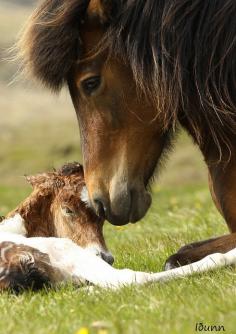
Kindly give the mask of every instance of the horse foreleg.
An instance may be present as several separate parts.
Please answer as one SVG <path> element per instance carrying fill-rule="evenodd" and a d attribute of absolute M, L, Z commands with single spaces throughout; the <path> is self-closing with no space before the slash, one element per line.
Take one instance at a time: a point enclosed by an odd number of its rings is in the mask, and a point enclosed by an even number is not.
<path fill-rule="evenodd" d="M 208 166 L 209 170 L 209 186 L 212 197 L 215 204 L 217 208 L 224 218 L 227 224 L 229 229 L 232 233 L 236 232 L 236 162 L 234 158 L 225 166 L 220 164 L 210 165 Z"/>
<path fill-rule="evenodd" d="M 236 163 L 233 159 L 228 165 L 214 164 L 208 164 L 209 172 L 209 186 L 212 197 L 215 204 L 220 213 L 222 214 L 226 221 L 230 232 L 236 232 Z M 235 247 L 236 247 L 236 234 L 230 235 L 198 242 L 184 246 L 178 252 L 167 259 L 165 266 L 165 271 L 186 264 L 195 262 L 210 254 L 217 252 L 224 253 Z"/>
<path fill-rule="evenodd" d="M 165 264 L 165 270 L 169 270 L 174 268 L 198 261 L 207 256 L 214 253 L 225 253 L 235 248 L 236 248 L 236 233 L 231 234 L 223 236 L 213 239 L 211 239 L 191 244 L 187 245 L 183 247 L 175 254 L 170 256 L 167 260 Z"/>

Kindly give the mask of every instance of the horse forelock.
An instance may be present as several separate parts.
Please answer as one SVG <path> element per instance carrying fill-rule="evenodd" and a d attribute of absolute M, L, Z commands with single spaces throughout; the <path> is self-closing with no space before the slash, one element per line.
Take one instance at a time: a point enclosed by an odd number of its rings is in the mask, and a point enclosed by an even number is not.
<path fill-rule="evenodd" d="M 67 80 L 68 75 L 73 65 L 80 56 L 82 49 L 82 44 L 79 35 L 79 29 L 81 22 L 84 18 L 85 12 L 89 2 L 88 0 L 45 0 L 42 5 L 37 8 L 31 17 L 23 31 L 17 47 L 19 51 L 18 56 L 21 61 L 23 69 L 31 73 L 46 86 L 55 91 L 59 90 Z"/>

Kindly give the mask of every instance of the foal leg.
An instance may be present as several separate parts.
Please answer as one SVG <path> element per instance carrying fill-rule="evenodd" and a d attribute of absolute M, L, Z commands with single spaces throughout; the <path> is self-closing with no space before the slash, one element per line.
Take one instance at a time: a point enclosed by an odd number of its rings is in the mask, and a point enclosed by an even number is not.
<path fill-rule="evenodd" d="M 100 258 L 83 250 L 83 255 L 81 259 L 81 252 L 82 251 L 75 247 L 73 251 L 75 262 L 75 266 L 73 272 L 73 274 L 83 278 L 92 283 L 101 287 L 114 289 L 133 284 L 137 285 L 144 284 L 148 282 L 160 282 L 172 280 L 174 279 L 193 275 L 195 273 L 201 273 L 227 266 L 236 264 L 236 247 L 225 254 L 217 253 L 212 254 L 192 264 L 177 268 L 168 271 L 156 273 L 152 273 L 140 272 L 127 269 L 121 269 L 121 270 L 113 268 Z M 76 261 L 76 253 L 78 250 L 78 257 Z M 85 256 L 83 260 L 82 259 Z"/>
<path fill-rule="evenodd" d="M 225 254 L 215 253 L 193 264 L 178 268 L 169 271 L 157 273 L 152 273 L 140 272 L 127 269 L 116 269 L 111 266 L 100 258 L 73 243 L 71 240 L 54 238 L 36 238 L 26 239 L 25 237 L 25 243 L 32 243 L 40 250 L 47 250 L 50 266 L 60 272 L 65 282 L 69 280 L 76 283 L 84 280 L 98 286 L 105 288 L 110 288 L 114 289 L 133 284 L 144 284 L 148 282 L 157 282 L 168 281 L 180 277 L 190 276 L 195 273 L 199 273 L 234 264 L 236 264 L 236 249 L 234 249 Z"/>

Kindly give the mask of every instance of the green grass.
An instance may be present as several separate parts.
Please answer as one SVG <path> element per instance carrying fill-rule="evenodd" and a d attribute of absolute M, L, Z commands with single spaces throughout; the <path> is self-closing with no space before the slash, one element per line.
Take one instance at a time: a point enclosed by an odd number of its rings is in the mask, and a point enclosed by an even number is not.
<path fill-rule="evenodd" d="M 19 333 L 32 333 L 36 334 L 45 333 L 55 334 L 74 333 L 82 327 L 87 327 L 91 333 L 99 333 L 98 329 L 92 326 L 97 322 L 106 322 L 107 333 L 133 333 L 137 334 L 152 333 L 195 333 L 195 322 L 203 322 L 207 324 L 222 324 L 228 333 L 234 333 L 236 324 L 236 307 L 235 274 L 234 270 L 227 268 L 213 273 L 209 273 L 162 284 L 151 284 L 141 287 L 135 287 L 124 288 L 116 292 L 106 291 L 98 288 L 92 293 L 69 286 L 56 291 L 43 291 L 39 293 L 25 293 L 19 296 L 13 296 L 5 293 L 1 295 L 0 302 L 1 315 L 0 328 L 0 333 L 10 334 Z M 107 224 L 105 228 L 105 233 L 109 247 L 116 259 L 115 265 L 120 268 L 127 267 L 138 270 L 153 271 L 160 271 L 166 258 L 179 247 L 185 243 L 225 233 L 227 228 L 213 206 L 207 188 L 200 186 L 186 186 L 181 188 L 161 189 L 155 189 L 153 193 L 154 204 L 148 215 L 142 222 L 119 229 Z M 8 211 L 22 198 L 28 193 L 30 189 L 0 187 L 0 202 L 5 205 L 3 210 Z"/>
<path fill-rule="evenodd" d="M 73 334 L 82 327 L 87 327 L 91 333 L 106 334 L 94 328 L 94 323 L 103 321 L 107 322 L 107 333 L 116 334 L 194 333 L 196 322 L 224 325 L 227 333 L 235 333 L 236 321 L 236 308 L 235 271 L 228 268 L 213 273 L 209 273 L 163 284 L 153 284 L 140 287 L 123 288 L 115 293 L 95 288 L 94 294 L 84 290 L 79 290 L 69 286 L 57 291 L 42 291 L 38 293 L 26 293 L 17 297 L 3 292 L 0 297 L 0 334 Z M 22 176 L 48 170 L 67 161 L 81 160 L 77 122 L 70 98 L 64 93 L 58 98 L 29 82 L 17 81 L 12 85 L 8 85 L 17 70 L 17 65 L 3 60 L 5 49 L 12 45 L 21 26 L 31 11 L 29 7 L 19 6 L 16 0 L 11 6 L 8 0 L 0 0 L 0 114 L 0 216 L 13 209 L 30 191 Z M 163 174 L 153 188 L 153 205 L 148 215 L 142 222 L 119 229 L 106 223 L 105 232 L 108 245 L 116 259 L 115 265 L 120 268 L 127 267 L 138 270 L 153 271 L 160 271 L 167 257 L 184 244 L 222 234 L 227 232 L 226 226 L 213 206 L 206 184 L 206 171 L 199 152 L 183 133 L 177 143 Z"/>

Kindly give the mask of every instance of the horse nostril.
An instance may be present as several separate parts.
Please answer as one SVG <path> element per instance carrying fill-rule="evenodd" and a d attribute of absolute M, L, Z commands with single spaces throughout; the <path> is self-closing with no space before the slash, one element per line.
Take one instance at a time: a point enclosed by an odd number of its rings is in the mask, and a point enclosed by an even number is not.
<path fill-rule="evenodd" d="M 97 198 L 95 199 L 94 200 L 94 205 L 95 211 L 98 216 L 102 218 L 105 218 L 105 208 L 101 200 Z"/>

